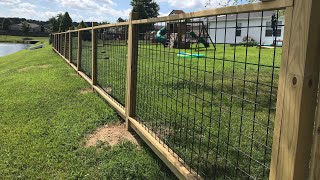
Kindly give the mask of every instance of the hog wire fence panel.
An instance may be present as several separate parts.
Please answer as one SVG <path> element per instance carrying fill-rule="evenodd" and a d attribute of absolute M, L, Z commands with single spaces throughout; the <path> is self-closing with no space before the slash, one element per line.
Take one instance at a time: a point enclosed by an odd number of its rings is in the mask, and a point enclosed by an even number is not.
<path fill-rule="evenodd" d="M 70 44 L 69 39 L 69 33 L 66 33 L 65 36 L 65 49 L 64 53 L 65 53 L 64 57 L 67 59 L 69 59 L 69 50 L 70 46 L 69 42 Z"/>
<path fill-rule="evenodd" d="M 118 102 L 123 106 L 125 105 L 126 87 L 127 56 L 128 50 L 128 26 L 119 26 L 115 27 L 112 27 L 97 29 L 97 76 L 97 83 L 104 91 L 110 95 Z"/>
<path fill-rule="evenodd" d="M 80 31 L 81 35 L 81 43 L 82 47 L 81 54 L 81 59 L 80 70 L 83 72 L 90 78 L 92 77 L 92 34 L 91 30 Z"/>
<path fill-rule="evenodd" d="M 72 46 L 71 53 L 72 51 L 71 56 L 70 60 L 73 65 L 77 66 L 78 46 L 78 32 L 72 32 L 70 33 L 71 35 L 71 45 L 72 43 L 71 48 Z"/>
<path fill-rule="evenodd" d="M 282 51 L 281 42 L 284 31 L 284 16 L 282 10 L 221 15 L 149 24 L 139 24 L 139 29 L 137 93 L 137 117 L 139 122 L 155 133 L 157 137 L 178 155 L 180 160 L 206 179 L 268 179 L 271 156 L 279 70 Z"/>
<path fill-rule="evenodd" d="M 64 54 L 65 48 L 65 34 L 63 34 L 65 33 L 61 34 L 61 50 L 60 55 L 61 53 L 64 57 L 65 56 L 65 52 Z"/>

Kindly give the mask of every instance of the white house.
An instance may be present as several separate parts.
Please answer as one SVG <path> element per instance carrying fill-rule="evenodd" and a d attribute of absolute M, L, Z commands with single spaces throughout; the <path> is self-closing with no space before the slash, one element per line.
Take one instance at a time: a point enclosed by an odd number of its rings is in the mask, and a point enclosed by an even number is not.
<path fill-rule="evenodd" d="M 253 38 L 258 44 L 267 45 L 273 44 L 275 38 L 273 35 L 273 30 L 271 27 L 271 22 L 272 16 L 275 12 L 264 12 L 262 17 L 262 12 L 251 13 L 248 19 L 248 13 L 246 13 L 235 15 L 227 15 L 215 17 L 211 17 L 208 19 L 209 23 L 209 33 L 213 42 L 220 43 L 236 44 L 242 42 L 243 42 L 243 38 L 248 36 Z M 277 34 L 278 34 L 276 40 L 279 41 L 283 40 L 284 29 L 283 24 L 284 26 L 284 17 L 280 16 L 278 19 Z M 249 24 L 247 23 L 249 18 Z"/>

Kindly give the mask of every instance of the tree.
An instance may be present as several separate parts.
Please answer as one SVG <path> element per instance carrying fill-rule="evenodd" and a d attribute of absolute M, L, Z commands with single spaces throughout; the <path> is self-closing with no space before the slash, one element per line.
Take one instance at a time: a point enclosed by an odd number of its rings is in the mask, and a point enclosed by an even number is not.
<path fill-rule="evenodd" d="M 61 33 L 62 32 L 69 30 L 70 27 L 72 27 L 72 21 L 71 17 L 70 17 L 68 12 L 64 12 L 66 13 L 63 15 L 59 25 L 59 29 Z"/>
<path fill-rule="evenodd" d="M 118 24 L 120 22 L 126 22 L 127 20 L 120 17 L 117 19 Z"/>
<path fill-rule="evenodd" d="M 152 0 L 131 0 L 131 5 L 133 8 L 133 12 L 138 12 L 139 14 L 139 18 L 142 19 L 146 19 L 155 17 L 159 16 L 159 12 L 160 8 L 158 4 Z"/>
<path fill-rule="evenodd" d="M 9 30 L 9 26 L 11 25 L 11 21 L 7 18 L 4 18 L 3 23 L 2 21 L 3 29 L 4 30 Z"/>
<path fill-rule="evenodd" d="M 83 21 L 81 21 L 77 28 L 79 29 L 83 28 L 87 28 L 88 27 L 86 23 Z"/>
<path fill-rule="evenodd" d="M 49 27 L 52 32 L 58 32 L 59 30 L 59 23 L 57 17 L 51 17 L 49 20 Z"/>
<path fill-rule="evenodd" d="M 138 12 L 139 14 L 139 19 L 146 19 L 155 17 L 159 16 L 159 12 L 160 8 L 158 4 L 153 0 L 131 0 L 131 3 L 130 3 L 133 8 L 133 12 Z M 139 26 L 140 31 L 143 32 L 149 31 L 152 30 L 153 24 L 147 24 Z"/>
<path fill-rule="evenodd" d="M 24 21 L 22 25 L 22 30 L 24 34 L 28 34 L 29 33 L 31 29 L 30 24 L 26 21 Z"/>

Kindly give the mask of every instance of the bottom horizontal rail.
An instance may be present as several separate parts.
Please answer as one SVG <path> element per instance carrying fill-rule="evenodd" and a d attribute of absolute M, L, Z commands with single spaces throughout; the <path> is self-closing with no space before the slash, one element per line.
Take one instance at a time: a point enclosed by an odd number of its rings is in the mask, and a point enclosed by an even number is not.
<path fill-rule="evenodd" d="M 143 127 L 138 121 L 133 118 L 129 117 L 128 120 L 129 125 L 140 137 L 153 151 L 167 166 L 179 179 L 203 179 L 192 170 L 190 171 L 191 168 L 187 167 L 183 162 L 178 159 L 178 155 L 175 154 L 170 148 L 157 138 L 155 134 L 151 134 L 146 127 Z M 82 72 L 77 70 L 77 67 L 70 63 L 68 59 L 67 59 L 54 48 L 52 49 L 63 58 L 81 77 L 85 79 L 100 96 L 105 100 L 106 100 L 109 105 L 115 109 L 120 116 L 124 119 L 126 119 L 125 109 L 115 100 L 100 87 L 92 84 L 92 80 L 85 74 Z"/>

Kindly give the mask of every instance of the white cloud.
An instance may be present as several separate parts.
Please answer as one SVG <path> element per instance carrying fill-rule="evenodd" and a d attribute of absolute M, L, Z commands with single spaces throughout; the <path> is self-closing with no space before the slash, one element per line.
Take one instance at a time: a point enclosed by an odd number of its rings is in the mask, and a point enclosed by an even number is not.
<path fill-rule="evenodd" d="M 166 3 L 170 6 L 174 8 L 183 9 L 199 9 L 210 8 L 219 7 L 223 4 L 225 4 L 229 1 L 227 0 L 210 0 L 212 1 L 208 4 L 209 1 L 207 0 L 155 0 L 159 3 Z"/>

